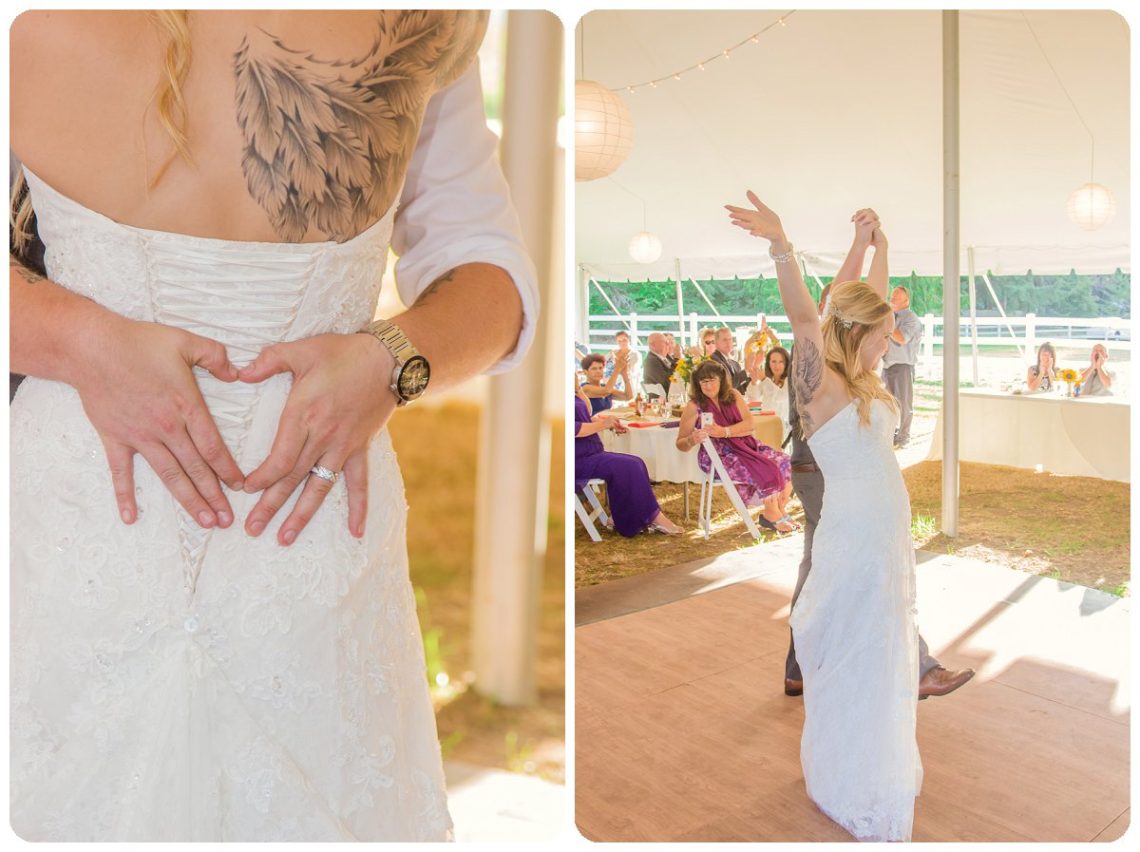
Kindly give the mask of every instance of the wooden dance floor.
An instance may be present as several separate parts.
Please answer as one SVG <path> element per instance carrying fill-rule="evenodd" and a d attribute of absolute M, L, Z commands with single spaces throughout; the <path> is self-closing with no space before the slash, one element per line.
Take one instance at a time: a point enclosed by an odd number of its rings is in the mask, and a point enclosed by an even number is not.
<path fill-rule="evenodd" d="M 798 536 L 702 562 L 578 590 L 576 638 L 576 822 L 583 836 L 594 841 L 843 841 L 851 836 L 817 811 L 806 795 L 799 762 L 803 699 L 785 697 L 782 688 L 787 641 L 786 619 L 802 539 Z M 979 674 L 958 692 L 919 703 L 918 740 L 926 778 L 916 805 L 914 841 L 1111 841 L 1123 835 L 1129 824 L 1129 600 L 971 560 L 942 556 L 924 559 L 918 568 L 919 624 L 935 656 L 949 668 L 974 667 Z"/>

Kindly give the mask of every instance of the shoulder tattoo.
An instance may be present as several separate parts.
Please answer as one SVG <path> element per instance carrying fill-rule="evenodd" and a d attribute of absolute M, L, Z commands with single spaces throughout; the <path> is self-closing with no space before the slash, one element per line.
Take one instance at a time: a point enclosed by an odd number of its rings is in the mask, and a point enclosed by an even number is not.
<path fill-rule="evenodd" d="M 29 284 L 35 284 L 46 280 L 45 277 L 39 274 L 22 263 L 14 256 L 10 254 L 10 270 L 15 272 Z"/>
<path fill-rule="evenodd" d="M 331 239 L 343 242 L 362 231 L 391 207 L 415 145 L 427 100 L 436 89 L 466 69 L 473 57 L 486 24 L 486 13 L 425 10 L 377 13 L 376 35 L 365 56 L 349 59 L 327 59 L 285 46 L 280 39 L 260 29 L 244 36 L 234 57 L 236 119 L 243 136 L 242 167 L 250 196 L 266 211 L 274 231 L 286 241 L 301 241 L 311 226 Z"/>
<path fill-rule="evenodd" d="M 820 352 L 813 340 L 805 339 L 795 343 L 795 355 L 792 360 L 791 380 L 793 387 L 797 410 L 801 426 L 801 432 L 806 436 L 814 431 L 812 420 L 805 407 L 812 401 L 822 385 L 823 373 L 823 360 Z"/>

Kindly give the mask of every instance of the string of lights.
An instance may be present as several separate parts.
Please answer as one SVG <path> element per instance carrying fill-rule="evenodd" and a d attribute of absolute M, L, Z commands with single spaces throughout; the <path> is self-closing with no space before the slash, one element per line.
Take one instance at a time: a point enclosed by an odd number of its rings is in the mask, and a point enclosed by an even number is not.
<path fill-rule="evenodd" d="M 704 72 L 709 64 L 721 59 L 728 61 L 734 51 L 753 44 L 758 44 L 761 37 L 770 30 L 777 27 L 786 27 L 786 21 L 795 14 L 794 10 L 786 13 L 768 25 L 737 43 L 702 61 L 680 70 L 651 80 L 610 89 L 609 91 L 635 94 L 639 89 L 646 88 L 656 89 L 659 84 L 672 80 L 680 80 L 683 75 L 693 72 Z"/>

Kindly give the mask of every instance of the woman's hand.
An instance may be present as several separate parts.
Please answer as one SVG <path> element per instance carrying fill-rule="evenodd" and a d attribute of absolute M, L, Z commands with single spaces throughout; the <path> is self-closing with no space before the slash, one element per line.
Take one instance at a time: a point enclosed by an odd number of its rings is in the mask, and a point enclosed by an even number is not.
<path fill-rule="evenodd" d="M 863 208 L 858 210 L 852 215 L 851 220 L 855 226 L 855 244 L 863 246 L 873 245 L 873 233 L 879 225 L 879 217 L 872 208 Z"/>
<path fill-rule="evenodd" d="M 750 189 L 746 194 L 749 202 L 756 208 L 752 210 L 731 205 L 724 205 L 730 214 L 731 223 L 747 231 L 752 235 L 769 240 L 776 251 L 786 251 L 787 241 L 781 222 L 777 214 L 762 203 Z"/>
<path fill-rule="evenodd" d="M 871 235 L 871 244 L 877 251 L 887 247 L 888 242 L 881 228 L 881 227 L 876 226 Z"/>
<path fill-rule="evenodd" d="M 689 435 L 692 441 L 692 445 L 695 447 L 701 444 L 705 440 L 711 437 L 710 432 L 704 428 L 696 429 Z"/>
<path fill-rule="evenodd" d="M 245 479 L 244 489 L 247 493 L 264 492 L 246 520 L 245 529 L 251 535 L 258 536 L 302 482 L 306 483 L 299 499 L 278 532 L 278 542 L 289 546 L 306 526 L 332 487 L 332 483 L 309 472 L 316 465 L 344 474 L 348 495 L 350 533 L 362 537 L 367 508 L 367 445 L 396 409 L 396 399 L 388 388 L 395 361 L 382 344 L 367 334 L 329 334 L 266 347 L 255 361 L 237 373 L 242 382 L 259 383 L 278 373 L 292 372 L 294 379 L 269 457 Z"/>
<path fill-rule="evenodd" d="M 105 448 L 120 516 L 128 525 L 138 518 L 132 456 L 141 454 L 182 507 L 204 528 L 229 527 L 234 513 L 220 486 L 219 479 L 235 491 L 243 487 L 243 476 L 221 436 L 202 397 L 191 368 L 198 365 L 226 383 L 239 378 L 222 344 L 173 327 L 107 315 L 90 338 L 92 356 L 80 363 L 71 381 Z"/>

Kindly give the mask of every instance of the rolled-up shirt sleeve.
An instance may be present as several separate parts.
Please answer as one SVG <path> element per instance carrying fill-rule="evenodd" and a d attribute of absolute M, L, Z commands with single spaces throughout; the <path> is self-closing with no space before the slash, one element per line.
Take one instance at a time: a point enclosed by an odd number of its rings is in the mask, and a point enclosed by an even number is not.
<path fill-rule="evenodd" d="M 395 222 L 392 245 L 398 257 L 394 272 L 401 301 L 410 306 L 440 276 L 460 265 L 479 262 L 498 266 L 507 272 L 521 296 L 523 318 L 517 344 L 511 353 L 485 372 L 492 374 L 508 371 L 519 363 L 533 342 L 539 307 L 536 270 L 526 250 L 508 187 L 496 157 L 497 137 L 486 126 L 478 67 L 476 63 L 459 80 L 434 95 L 428 103 L 418 142 L 409 166 Z"/>

